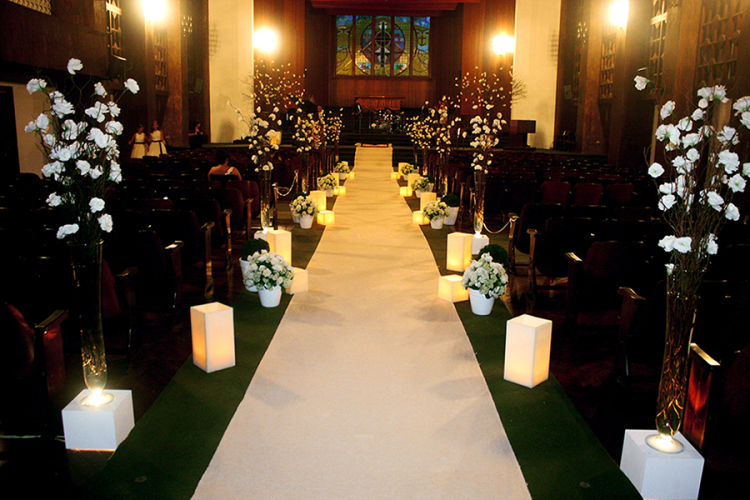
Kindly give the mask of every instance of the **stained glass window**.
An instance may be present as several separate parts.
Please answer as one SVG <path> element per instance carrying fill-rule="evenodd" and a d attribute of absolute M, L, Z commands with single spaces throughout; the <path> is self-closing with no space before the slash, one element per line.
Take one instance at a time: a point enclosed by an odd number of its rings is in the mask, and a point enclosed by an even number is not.
<path fill-rule="evenodd" d="M 429 77 L 429 55 L 430 17 L 378 16 L 363 16 L 341 15 L 336 17 L 336 75 L 344 76 L 411 77 Z"/>

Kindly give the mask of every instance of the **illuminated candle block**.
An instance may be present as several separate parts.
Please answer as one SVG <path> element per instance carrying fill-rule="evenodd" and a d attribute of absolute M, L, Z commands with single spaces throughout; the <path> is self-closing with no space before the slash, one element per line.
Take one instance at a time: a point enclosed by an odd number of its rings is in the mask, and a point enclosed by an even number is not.
<path fill-rule="evenodd" d="M 400 179 L 401 176 L 399 172 L 391 172 L 391 179 L 395 180 Z"/>
<path fill-rule="evenodd" d="M 308 291 L 308 271 L 301 268 L 293 267 L 294 278 L 290 287 L 286 289 L 286 293 L 292 295 L 296 293 Z"/>
<path fill-rule="evenodd" d="M 476 255 L 480 252 L 482 248 L 489 244 L 489 239 L 487 236 L 479 234 L 474 234 L 472 240 L 472 255 Z"/>
<path fill-rule="evenodd" d="M 406 197 L 412 196 L 413 192 L 412 193 L 412 188 L 407 186 L 403 186 L 405 187 L 400 187 L 399 194 Z"/>
<path fill-rule="evenodd" d="M 319 210 L 324 210 L 327 206 L 327 200 L 326 191 L 316 190 L 315 191 L 311 191 L 308 197 L 315 201 Z"/>
<path fill-rule="evenodd" d="M 507 321 L 504 373 L 504 379 L 527 387 L 532 388 L 548 379 L 551 346 L 552 328 L 552 321 L 525 314 Z"/>
<path fill-rule="evenodd" d="M 266 240 L 269 245 L 269 251 L 281 256 L 286 261 L 291 264 L 292 260 L 292 243 L 291 232 L 284 230 L 280 230 L 268 229 Z"/>
<path fill-rule="evenodd" d="M 334 189 L 334 195 L 341 196 L 345 195 L 346 193 L 346 187 L 342 185 L 335 188 Z"/>
<path fill-rule="evenodd" d="M 66 449 L 77 450 L 107 450 L 114 451 L 117 447 L 127 436 L 134 425 L 134 415 L 131 390 L 113 390 L 105 389 L 104 393 L 113 395 L 114 399 L 108 403 L 100 406 L 88 406 L 83 404 L 83 400 L 92 395 L 89 390 L 85 389 L 68 404 L 62 411 L 62 418 Z"/>
<path fill-rule="evenodd" d="M 448 235 L 446 257 L 446 268 L 449 270 L 462 272 L 470 265 L 472 258 L 472 235 L 468 233 L 455 232 Z"/>
<path fill-rule="evenodd" d="M 410 188 L 412 186 L 414 181 L 418 178 L 421 177 L 419 173 L 409 173 L 407 177 L 407 184 Z"/>
<path fill-rule="evenodd" d="M 436 193 L 432 192 L 426 192 L 426 191 L 421 193 L 420 200 L 420 210 L 424 210 L 427 203 L 431 201 L 436 201 Z"/>
<path fill-rule="evenodd" d="M 200 368 L 208 373 L 235 366 L 235 341 L 234 332 L 233 309 L 218 302 L 214 302 L 197 306 L 190 307 L 193 354 L 193 363 Z"/>
<path fill-rule="evenodd" d="M 421 225 L 429 224 L 429 219 L 422 214 L 424 213 L 420 210 L 421 211 L 417 211 L 413 212 L 413 223 L 415 223 Z"/>
<path fill-rule="evenodd" d="M 355 179 L 355 173 L 354 171 L 350 171 L 347 175 L 347 179 Z"/>
<path fill-rule="evenodd" d="M 317 220 L 318 224 L 325 225 L 330 225 L 334 223 L 334 212 L 329 210 L 320 210 L 317 216 Z"/>
<path fill-rule="evenodd" d="M 647 437 L 655 434 L 656 430 L 631 430 L 627 429 L 625 435 L 620 464 L 621 469 L 639 492 L 643 498 L 658 499 L 693 500 L 698 498 L 704 463 L 704 459 L 692 445 L 679 432 L 673 437 L 685 446 L 680 453 L 668 453 L 657 450 L 648 445 L 645 441 Z"/>
<path fill-rule="evenodd" d="M 448 275 L 446 276 L 441 276 L 439 280 L 438 293 L 438 298 L 454 303 L 469 300 L 469 291 L 462 286 L 462 276 L 458 275 Z"/>

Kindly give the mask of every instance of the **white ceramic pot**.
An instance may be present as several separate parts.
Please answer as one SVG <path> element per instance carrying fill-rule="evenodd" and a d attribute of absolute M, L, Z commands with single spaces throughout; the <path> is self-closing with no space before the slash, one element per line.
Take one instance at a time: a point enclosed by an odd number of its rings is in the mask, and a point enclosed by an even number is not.
<path fill-rule="evenodd" d="M 442 229 L 444 221 L 444 217 L 440 217 L 440 218 L 430 220 L 430 222 L 432 229 Z"/>
<path fill-rule="evenodd" d="M 268 308 L 272 308 L 278 306 L 280 302 L 282 291 L 281 286 L 276 286 L 270 290 L 266 289 L 262 289 L 258 290 L 260 301 L 262 306 Z"/>
<path fill-rule="evenodd" d="M 479 290 L 469 289 L 469 296 L 472 312 L 476 315 L 485 316 L 490 314 L 496 298 L 486 298 Z"/>
<path fill-rule="evenodd" d="M 240 259 L 239 261 L 240 265 L 241 273 L 243 278 L 243 282 L 244 284 L 245 272 L 245 271 L 249 263 L 248 261 Z M 257 292 L 257 288 L 253 285 L 249 285 L 245 284 L 245 287 L 248 291 L 253 292 Z"/>
<path fill-rule="evenodd" d="M 313 220 L 313 216 L 311 215 L 303 215 L 299 217 L 299 223 L 301 228 L 304 229 L 310 229 L 312 226 Z"/>
<path fill-rule="evenodd" d="M 293 222 L 295 223 L 299 223 L 300 221 L 300 217 L 296 215 L 293 215 Z"/>
<path fill-rule="evenodd" d="M 458 207 L 449 207 L 450 212 L 449 216 L 446 217 L 443 224 L 451 226 L 455 224 L 458 213 Z"/>
<path fill-rule="evenodd" d="M 348 174 L 341 172 L 339 174 L 339 180 L 342 181 L 346 180 Z"/>
<path fill-rule="evenodd" d="M 420 190 L 414 190 L 414 194 L 415 194 L 417 198 L 421 198 L 422 191 Z"/>
<path fill-rule="evenodd" d="M 333 197 L 334 191 L 333 189 L 327 189 L 325 190 L 326 194 L 326 197 Z"/>

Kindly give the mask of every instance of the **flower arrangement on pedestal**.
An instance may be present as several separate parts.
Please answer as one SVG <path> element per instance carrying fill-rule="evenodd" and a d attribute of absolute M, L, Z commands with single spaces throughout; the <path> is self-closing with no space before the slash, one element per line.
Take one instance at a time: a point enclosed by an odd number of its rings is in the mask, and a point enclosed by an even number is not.
<path fill-rule="evenodd" d="M 347 162 L 340 161 L 335 164 L 335 165 L 333 169 L 335 173 L 346 174 L 350 172 L 350 167 L 349 167 Z"/>
<path fill-rule="evenodd" d="M 282 290 L 287 289 L 291 286 L 294 278 L 294 271 L 290 264 L 279 255 L 263 250 L 260 252 L 256 252 L 250 259 L 244 271 L 244 282 L 247 289 L 254 286 L 258 291 L 263 307 L 274 307 L 279 304 Z"/>
<path fill-rule="evenodd" d="M 92 393 L 92 398 L 87 400 L 92 405 L 102 404 L 112 398 L 103 395 L 107 379 L 107 368 L 103 338 L 101 310 L 102 234 L 113 229 L 113 219 L 106 211 L 105 198 L 112 185 L 122 180 L 116 138 L 122 134 L 123 126 L 117 119 L 122 111 L 101 81 L 92 85 L 90 79 L 84 82 L 76 74 L 84 68 L 80 60 L 71 58 L 67 66 L 70 76 L 56 86 L 58 90 L 49 91 L 50 84 L 45 78 L 34 78 L 27 83 L 28 93 L 41 92 L 46 96 L 45 107 L 39 115 L 25 127 L 26 132 L 35 132 L 48 163 L 42 167 L 42 175 L 57 182 L 57 188 L 46 200 L 49 206 L 65 209 L 67 222 L 58 228 L 57 238 L 67 240 L 75 277 L 77 302 L 80 318 L 83 369 L 86 386 Z M 139 87 L 135 80 L 127 79 L 124 83 L 125 92 L 138 93 Z M 71 94 L 78 98 L 77 102 L 68 99 Z M 65 94 L 59 89 L 68 89 Z"/>
<path fill-rule="evenodd" d="M 441 201 L 429 201 L 425 206 L 423 212 L 423 216 L 429 219 L 430 221 L 442 218 L 448 217 L 451 211 L 448 205 Z"/>
<path fill-rule="evenodd" d="M 668 101 L 660 109 L 661 122 L 655 132 L 663 161 L 651 163 L 648 174 L 655 179 L 660 196 L 658 206 L 673 234 L 664 237 L 658 245 L 671 255 L 667 268 L 667 326 L 662 374 L 658 396 L 656 424 L 659 435 L 648 442 L 655 447 L 666 445 L 680 448 L 671 438 L 680 427 L 684 409 L 690 336 L 698 301 L 698 291 L 711 256 L 717 254 L 719 248 L 718 233 L 725 222 L 739 220 L 739 209 L 731 201 L 734 195 L 744 191 L 750 172 L 750 163 L 743 163 L 738 152 L 747 153 L 747 144 L 741 142 L 741 134 L 750 127 L 750 96 L 739 98 L 732 106 L 734 118 L 730 114 L 730 102 L 722 85 L 698 89 L 699 104 L 684 117 L 675 117 L 676 102 Z M 651 82 L 638 75 L 635 79 L 636 88 L 642 90 Z"/>
<path fill-rule="evenodd" d="M 508 276 L 504 268 L 501 264 L 494 262 L 492 256 L 488 253 L 482 255 L 476 260 L 472 260 L 471 264 L 464 272 L 462 280 L 462 286 L 469 290 L 469 295 L 472 311 L 478 315 L 486 315 L 490 313 L 495 299 L 503 295 L 507 288 L 508 280 Z"/>
<path fill-rule="evenodd" d="M 340 140 L 340 135 L 343 128 L 343 121 L 339 115 L 333 115 L 325 118 L 324 132 L 326 140 L 326 143 L 331 144 L 337 146 Z"/>
<path fill-rule="evenodd" d="M 400 172 L 403 176 L 407 177 L 409 173 L 414 173 L 415 169 L 413 165 L 407 163 L 400 166 Z"/>
<path fill-rule="evenodd" d="M 337 181 L 333 174 L 328 174 L 318 178 L 318 185 L 322 190 L 331 191 L 337 186 Z"/>
<path fill-rule="evenodd" d="M 421 192 L 429 190 L 430 180 L 427 176 L 419 176 L 413 181 L 410 187 L 416 192 Z"/>

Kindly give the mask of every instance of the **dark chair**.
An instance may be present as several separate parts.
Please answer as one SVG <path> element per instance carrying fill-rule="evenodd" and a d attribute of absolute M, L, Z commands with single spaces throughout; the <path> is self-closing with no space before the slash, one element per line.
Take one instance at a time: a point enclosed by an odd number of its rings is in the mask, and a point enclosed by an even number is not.
<path fill-rule="evenodd" d="M 654 277 L 658 271 L 649 264 L 650 248 L 643 242 L 606 241 L 592 243 L 584 259 L 573 253 L 565 254 L 569 260 L 567 300 L 566 301 L 565 328 L 570 332 L 576 332 L 578 328 L 578 316 L 581 309 L 594 310 L 617 310 L 621 308 L 619 289 L 623 287 L 650 291 L 655 281 Z"/>
<path fill-rule="evenodd" d="M 185 281 L 197 282 L 202 288 L 207 299 L 212 298 L 214 283 L 212 269 L 211 231 L 214 224 L 210 222 L 201 225 L 195 213 L 190 210 L 151 210 L 150 217 L 152 227 L 159 235 L 161 241 L 179 241 L 184 243 L 181 252 L 182 270 Z"/>
<path fill-rule="evenodd" d="M 533 180 L 515 180 L 507 183 L 506 188 L 506 195 L 503 201 L 503 209 L 506 214 L 516 213 L 520 213 L 526 204 L 533 203 L 538 187 L 538 183 Z"/>
<path fill-rule="evenodd" d="M 598 241 L 644 241 L 651 227 L 651 222 L 643 220 L 627 220 L 605 219 L 598 223 L 595 231 L 595 236 Z"/>
<path fill-rule="evenodd" d="M 509 240 L 509 271 L 516 274 L 516 266 L 515 251 L 517 250 L 523 253 L 530 254 L 530 236 L 527 230 L 541 228 L 546 220 L 552 217 L 561 216 L 563 211 L 562 205 L 558 204 L 547 204 L 529 203 L 523 207 L 520 217 L 514 213 L 510 213 Z"/>
<path fill-rule="evenodd" d="M 582 218 L 589 218 L 596 222 L 598 222 L 606 218 L 607 214 L 607 207 L 599 205 L 571 205 L 565 208 L 564 213 L 565 217 Z"/>
<path fill-rule="evenodd" d="M 259 187 L 257 181 L 247 180 L 231 180 L 227 182 L 226 187 L 239 190 L 242 194 L 243 200 L 246 206 L 246 209 L 249 216 L 260 211 L 260 200 Z"/>
<path fill-rule="evenodd" d="M 187 199 L 207 199 L 207 194 L 203 191 L 195 187 L 171 187 L 166 191 L 164 196 L 170 199 L 178 199 L 182 198 Z"/>
<path fill-rule="evenodd" d="M 229 273 L 233 268 L 232 259 L 231 215 L 231 210 L 227 209 L 222 210 L 218 202 L 213 199 L 179 199 L 175 201 L 175 208 L 194 212 L 198 218 L 199 223 L 203 225 L 212 221 L 213 225 L 211 235 L 213 253 L 218 255 L 220 260 L 224 262 L 225 268 Z"/>
<path fill-rule="evenodd" d="M 538 196 L 539 196 L 538 200 L 540 204 L 546 205 L 553 204 L 559 204 L 564 207 L 566 206 L 570 190 L 570 183 L 559 181 L 552 181 L 548 180 L 543 182 L 540 188 Z"/>
<path fill-rule="evenodd" d="M 653 207 L 630 207 L 626 206 L 624 207 L 617 207 L 611 210 L 609 218 L 620 220 L 651 220 L 654 212 Z"/>
<path fill-rule="evenodd" d="M 210 188 L 207 193 L 209 198 L 217 201 L 223 210 L 231 210 L 231 226 L 237 231 L 245 231 L 248 235 L 251 230 L 251 213 L 247 211 L 248 206 L 243 199 L 242 193 L 238 189 L 230 188 Z"/>
<path fill-rule="evenodd" d="M 572 205 L 587 205 L 585 206 L 599 205 L 601 200 L 602 194 L 604 188 L 602 184 L 596 183 L 576 183 L 572 189 L 572 195 L 570 203 Z"/>
<path fill-rule="evenodd" d="M 612 208 L 628 206 L 632 201 L 634 186 L 632 183 L 616 183 L 612 184 L 608 184 L 604 189 L 601 202 L 605 206 Z"/>
<path fill-rule="evenodd" d="M 552 217 L 545 221 L 541 229 L 527 229 L 530 236 L 529 271 L 529 291 L 534 294 L 540 289 L 550 289 L 565 288 L 566 284 L 556 285 L 552 282 L 556 278 L 568 278 L 568 261 L 565 254 L 571 252 L 580 255 L 585 255 L 593 241 L 594 220 L 586 218 Z M 537 284 L 537 269 L 545 278 L 545 283 L 541 286 Z"/>

